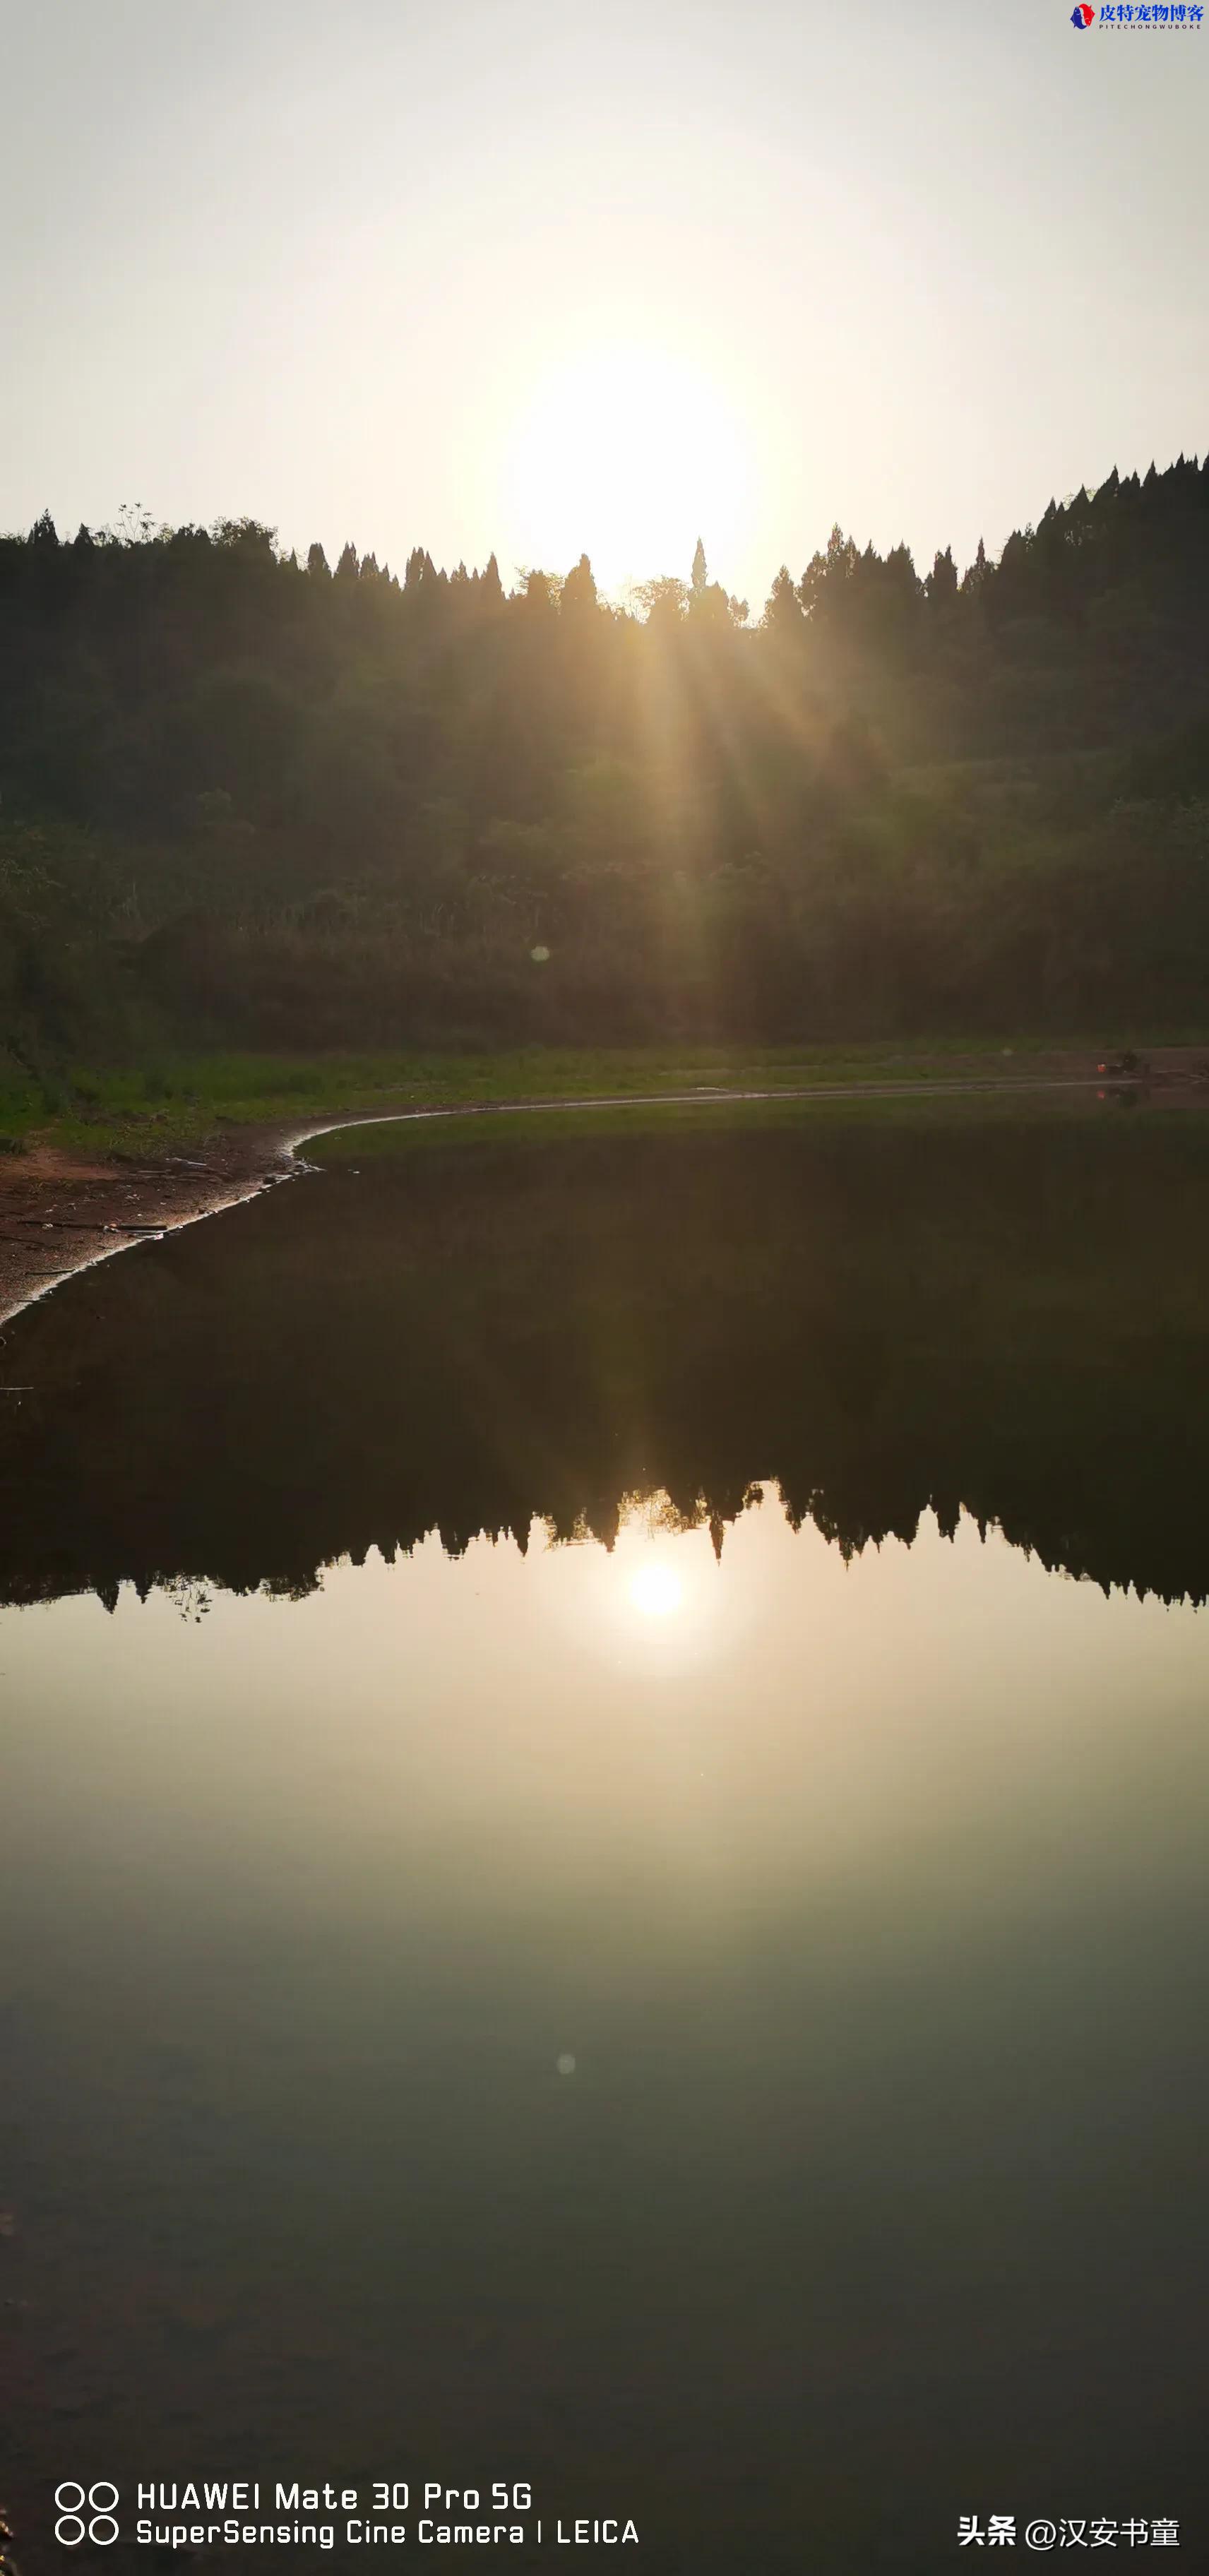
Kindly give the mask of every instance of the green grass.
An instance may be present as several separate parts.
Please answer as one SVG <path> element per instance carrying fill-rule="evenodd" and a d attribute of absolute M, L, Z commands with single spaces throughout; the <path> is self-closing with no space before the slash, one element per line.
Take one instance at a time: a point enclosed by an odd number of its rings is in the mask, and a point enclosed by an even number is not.
<path fill-rule="evenodd" d="M 965 1092 L 886 1095 L 823 1089 L 815 1097 L 657 1104 L 636 1099 L 632 1105 L 582 1105 L 570 1123 L 564 1110 L 497 1111 L 485 1118 L 384 1119 L 375 1124 L 343 1126 L 308 1141 L 302 1150 L 308 1163 L 357 1167 L 429 1151 L 538 1150 L 552 1142 L 663 1134 L 678 1126 L 699 1134 L 816 1126 L 947 1130 L 1004 1127 L 1041 1129 L 1093 1120 L 1129 1141 L 1154 1130 L 1155 1121 L 1209 1134 L 1209 1104 L 1157 1093 L 1141 1114 L 1130 1114 L 1132 1105 L 1088 1087 L 1076 1090 L 1039 1086 L 1035 1092 Z"/>
<path fill-rule="evenodd" d="M 530 1048 L 486 1054 L 403 1053 L 301 1057 L 224 1053 L 172 1056 L 131 1070 L 99 1070 L 76 1064 L 42 1080 L 0 1062 L 0 1150 L 18 1150 L 32 1139 L 94 1153 L 169 1150 L 233 1128 L 331 1112 L 669 1092 L 712 1087 L 832 1085 L 927 1080 L 950 1075 L 1029 1073 L 1040 1056 L 1069 1051 L 1094 1067 L 1100 1040 L 1042 1038 L 732 1049 L 676 1044 L 658 1048 L 590 1049 Z"/>

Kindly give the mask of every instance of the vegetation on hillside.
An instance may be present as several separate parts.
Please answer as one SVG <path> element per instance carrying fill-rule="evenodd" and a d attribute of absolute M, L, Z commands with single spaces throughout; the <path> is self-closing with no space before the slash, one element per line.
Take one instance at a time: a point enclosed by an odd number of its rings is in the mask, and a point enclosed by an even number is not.
<path fill-rule="evenodd" d="M 445 574 L 418 548 L 400 578 L 348 544 L 333 571 L 317 545 L 303 564 L 255 522 L 158 530 L 138 515 L 64 543 L 48 517 L 0 545 L 0 1038 L 11 1074 L 89 1055 L 136 1060 L 165 1045 L 319 1049 L 539 1042 L 796 1041 L 948 1030 L 1199 1023 L 1209 970 L 1209 463 L 1180 462 L 1078 494 L 961 574 L 947 551 L 921 580 L 904 546 L 882 557 L 835 531 L 797 580 L 783 567 L 756 622 L 711 579 L 700 546 L 689 579 L 655 579 L 625 608 L 600 599 L 586 557 L 563 578 L 530 570 L 507 595 L 497 567 Z"/>

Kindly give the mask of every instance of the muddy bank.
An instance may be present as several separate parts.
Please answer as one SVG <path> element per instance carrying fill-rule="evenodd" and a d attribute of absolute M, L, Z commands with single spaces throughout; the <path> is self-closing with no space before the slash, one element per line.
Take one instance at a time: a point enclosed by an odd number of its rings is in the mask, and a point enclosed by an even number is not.
<path fill-rule="evenodd" d="M 46 1149 L 8 1160 L 0 1174 L 0 1325 L 75 1272 L 117 1251 L 245 1199 L 288 1168 L 283 1142 L 259 1129 L 199 1144 L 189 1155 L 103 1160 Z"/>
<path fill-rule="evenodd" d="M 342 1127 L 415 1120 L 486 1118 L 503 1115 L 768 1100 L 892 1100 L 1071 1091 L 1094 1100 L 1108 1078 L 1115 1091 L 1153 1092 L 1166 1099 L 1209 1100 L 1209 1072 L 1202 1051 L 1168 1050 L 1153 1057 L 1143 1073 L 1107 1075 L 1083 1058 L 1025 1076 L 984 1075 L 795 1086 L 724 1087 L 704 1084 L 651 1094 L 508 1101 L 298 1116 L 210 1135 L 185 1152 L 93 1159 L 43 1146 L 0 1162 L 0 1326 L 69 1277 L 114 1253 L 234 1205 L 301 1172 L 296 1150 L 310 1139 Z"/>

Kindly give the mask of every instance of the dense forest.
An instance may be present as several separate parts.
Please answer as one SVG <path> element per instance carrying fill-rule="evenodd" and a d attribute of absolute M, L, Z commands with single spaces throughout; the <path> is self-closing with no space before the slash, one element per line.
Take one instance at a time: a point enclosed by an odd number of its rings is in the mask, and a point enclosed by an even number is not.
<path fill-rule="evenodd" d="M 0 543 L 0 1046 L 26 1069 L 173 1039 L 312 1048 L 514 1039 L 795 1038 L 1095 1026 L 1173 1034 L 1203 1026 L 1209 977 L 1209 466 L 1183 460 L 1076 494 L 962 573 L 946 551 L 922 579 L 905 547 L 862 551 L 837 528 L 797 579 L 783 566 L 757 616 L 711 579 L 701 544 L 688 578 L 654 578 L 621 607 L 599 597 L 587 557 L 566 574 L 441 571 L 417 548 L 400 576 L 348 543 L 333 569 L 317 544 L 303 563 L 252 520 L 166 530 L 129 511 L 117 528 L 62 538 L 49 517 Z"/>

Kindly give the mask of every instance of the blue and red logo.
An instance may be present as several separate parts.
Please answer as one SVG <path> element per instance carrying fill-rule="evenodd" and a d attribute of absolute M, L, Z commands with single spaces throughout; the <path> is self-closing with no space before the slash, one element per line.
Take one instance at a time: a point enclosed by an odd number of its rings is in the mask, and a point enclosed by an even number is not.
<path fill-rule="evenodd" d="M 1088 0 L 1079 0 L 1079 4 L 1073 9 L 1071 22 L 1074 27 L 1081 30 L 1089 28 L 1093 22 L 1096 13 L 1094 7 L 1088 4 Z"/>

